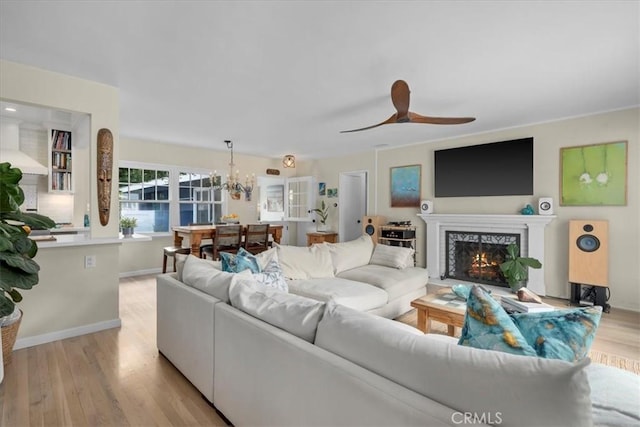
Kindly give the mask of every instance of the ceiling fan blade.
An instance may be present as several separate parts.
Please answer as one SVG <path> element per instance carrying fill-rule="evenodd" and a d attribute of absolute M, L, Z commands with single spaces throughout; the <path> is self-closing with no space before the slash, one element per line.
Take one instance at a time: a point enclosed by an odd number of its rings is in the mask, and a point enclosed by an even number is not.
<path fill-rule="evenodd" d="M 350 130 L 340 131 L 340 133 L 345 133 L 361 131 L 370 129 L 378 127 L 385 124 L 396 123 L 397 114 L 393 114 L 390 118 L 380 123 L 370 126 L 362 128 Z"/>
<path fill-rule="evenodd" d="M 405 81 L 401 80 L 396 80 L 393 84 L 391 88 L 391 94 L 392 102 L 398 113 L 397 116 L 398 122 L 403 122 L 409 112 L 410 95 L 410 91 L 408 85 Z"/>
<path fill-rule="evenodd" d="M 435 117 L 423 116 L 412 112 L 408 112 L 409 122 L 414 123 L 434 124 L 449 125 L 462 124 L 471 122 L 476 119 L 473 117 Z"/>

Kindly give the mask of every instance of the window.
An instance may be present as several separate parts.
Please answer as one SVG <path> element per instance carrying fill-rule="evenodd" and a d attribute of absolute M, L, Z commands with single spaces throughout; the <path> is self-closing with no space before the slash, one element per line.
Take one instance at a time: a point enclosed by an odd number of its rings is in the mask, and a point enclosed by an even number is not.
<path fill-rule="evenodd" d="M 222 215 L 223 205 L 221 190 L 212 190 L 210 184 L 208 175 L 197 171 L 186 171 L 174 167 L 121 162 L 119 170 L 119 188 L 120 216 L 137 218 L 136 232 L 169 232 L 172 224 L 186 225 L 193 223 L 216 223 Z"/>
<path fill-rule="evenodd" d="M 191 223 L 213 223 L 218 221 L 222 215 L 222 210 L 221 191 L 212 189 L 209 176 L 197 173 L 179 172 L 179 225 L 187 225 Z"/>

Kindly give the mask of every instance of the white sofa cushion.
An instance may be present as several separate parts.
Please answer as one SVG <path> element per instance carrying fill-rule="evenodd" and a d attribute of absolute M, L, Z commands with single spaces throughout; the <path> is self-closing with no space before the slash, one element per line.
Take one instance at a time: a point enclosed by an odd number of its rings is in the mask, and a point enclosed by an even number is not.
<path fill-rule="evenodd" d="M 413 291 L 426 287 L 428 280 L 428 270 L 418 267 L 410 267 L 402 269 L 391 268 L 373 264 L 363 266 L 342 272 L 336 276 L 337 277 L 370 284 L 382 289 L 388 293 L 388 299 L 391 301 Z"/>
<path fill-rule="evenodd" d="M 234 281 L 230 286 L 229 293 L 231 305 L 246 313 L 263 321 L 286 331 L 313 344 L 318 323 L 323 314 L 325 303 L 296 295 L 290 294 L 271 288 L 260 285 L 252 278 L 244 277 Z"/>
<path fill-rule="evenodd" d="M 326 245 L 313 245 L 309 247 L 302 247 L 282 245 L 273 244 L 277 248 L 278 258 L 284 274 L 287 279 L 307 279 L 333 277 L 333 266 L 329 249 Z"/>
<path fill-rule="evenodd" d="M 365 234 L 357 239 L 348 242 L 332 243 L 325 243 L 328 247 L 330 252 L 335 274 L 358 267 L 369 264 L 374 247 L 373 241 L 369 235 Z"/>
<path fill-rule="evenodd" d="M 591 388 L 591 396 L 594 422 L 595 426 L 640 426 L 640 377 L 628 371 L 605 365 L 595 363 L 588 366 L 586 370 Z"/>
<path fill-rule="evenodd" d="M 413 260 L 414 249 L 380 244 L 376 245 L 370 260 L 369 263 L 393 268 L 402 269 L 414 265 Z"/>
<path fill-rule="evenodd" d="M 191 286 L 216 298 L 227 303 L 229 302 L 229 293 L 228 295 L 229 286 L 236 277 L 251 276 L 250 270 L 246 270 L 240 273 L 230 273 L 217 269 L 215 263 L 189 255 L 185 261 L 182 274 L 182 280 L 186 285 Z"/>
<path fill-rule="evenodd" d="M 341 278 L 334 277 L 332 278 L 301 280 L 288 280 L 289 292 L 306 297 L 321 301 L 333 301 L 357 310 L 366 311 L 372 310 L 384 306 L 388 301 L 388 294 L 384 291 L 374 286 L 368 284 Z"/>
<path fill-rule="evenodd" d="M 177 253 L 174 255 L 176 258 L 176 270 L 177 274 L 176 276 L 179 281 L 183 281 L 182 277 L 185 263 L 188 257 L 193 257 L 197 259 L 201 259 L 189 254 L 190 255 Z M 205 260 L 212 265 L 216 269 L 222 270 L 221 261 Z"/>
<path fill-rule="evenodd" d="M 586 359 L 582 362 L 574 364 L 563 361 L 515 355 L 448 344 L 427 335 L 419 336 L 400 330 L 358 311 L 337 305 L 328 307 L 318 327 L 315 344 L 410 389 L 459 411 L 481 415 L 490 413 L 495 422 L 498 412 L 502 425 L 573 426 L 587 426 L 592 424 L 590 390 L 585 368 L 590 361 Z"/>

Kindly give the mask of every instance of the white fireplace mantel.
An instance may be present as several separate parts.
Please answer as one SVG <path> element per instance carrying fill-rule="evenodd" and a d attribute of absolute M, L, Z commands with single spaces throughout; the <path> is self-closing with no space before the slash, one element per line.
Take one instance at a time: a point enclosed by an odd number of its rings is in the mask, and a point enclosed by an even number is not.
<path fill-rule="evenodd" d="M 557 217 L 553 215 L 502 215 L 480 214 L 417 214 L 427 224 L 426 233 L 427 265 L 430 278 L 439 279 L 445 271 L 445 261 L 446 251 L 444 247 L 445 231 L 468 231 L 506 233 L 517 233 L 521 235 L 522 246 L 521 251 L 522 255 L 535 258 L 541 261 L 542 269 L 529 269 L 529 278 L 527 287 L 538 295 L 546 295 L 546 287 L 544 281 L 544 227 Z"/>

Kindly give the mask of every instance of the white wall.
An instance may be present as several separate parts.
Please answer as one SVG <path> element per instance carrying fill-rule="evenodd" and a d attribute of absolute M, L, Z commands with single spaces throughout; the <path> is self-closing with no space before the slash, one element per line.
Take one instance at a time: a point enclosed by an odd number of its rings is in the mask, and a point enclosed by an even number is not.
<path fill-rule="evenodd" d="M 118 302 L 118 288 L 119 284 L 117 264 L 119 244 L 99 246 L 85 246 L 68 248 L 42 249 L 34 260 L 41 265 L 39 285 L 23 293 L 24 300 L 18 305 L 24 310 L 24 317 L 18 335 L 19 339 L 58 332 L 62 329 L 72 329 L 112 321 L 119 321 Z M 91 199 L 91 233 L 93 237 L 114 237 L 118 235 L 118 225 L 112 214 L 117 211 L 117 181 L 113 180 L 111 211 L 111 220 L 106 227 L 100 226 L 97 208 L 97 194 L 96 161 L 97 133 L 100 128 L 109 128 L 114 136 L 114 159 L 118 156 L 119 116 L 119 96 L 116 88 L 64 75 L 5 61 L 0 61 L 0 97 L 5 100 L 37 105 L 50 108 L 90 114 L 90 140 L 86 146 L 74 151 L 74 160 L 76 216 L 82 217 L 87 200 Z M 88 254 L 97 254 L 97 268 L 89 270 L 84 270 L 84 256 Z"/>
<path fill-rule="evenodd" d="M 375 176 L 370 176 L 369 193 L 375 192 L 377 203 L 370 197 L 370 213 L 386 216 L 390 220 L 411 220 L 418 229 L 417 254 L 418 264 L 424 266 L 426 257 L 424 244 L 425 230 L 424 223 L 416 217 L 419 208 L 390 208 L 390 166 L 422 164 L 421 198 L 434 200 L 435 213 L 517 214 L 524 205 L 529 203 L 535 206 L 539 197 L 551 196 L 556 203 L 557 219 L 546 228 L 545 259 L 545 279 L 548 295 L 566 298 L 570 295 L 568 280 L 568 221 L 572 219 L 604 219 L 609 221 L 610 232 L 609 275 L 612 306 L 640 311 L 640 149 L 640 109 L 631 109 L 499 131 L 450 140 L 418 144 L 379 151 L 373 156 L 358 155 L 341 158 L 322 159 L 307 165 L 301 174 L 316 173 L 318 180 L 337 184 L 339 172 L 357 169 L 372 170 Z M 433 181 L 433 152 L 438 149 L 508 140 L 530 136 L 534 137 L 534 196 L 434 198 Z M 627 206 L 558 207 L 560 187 L 560 147 L 574 146 L 617 141 L 628 140 Z"/>

